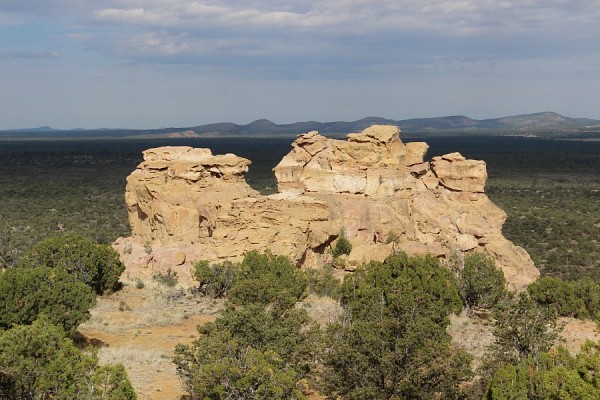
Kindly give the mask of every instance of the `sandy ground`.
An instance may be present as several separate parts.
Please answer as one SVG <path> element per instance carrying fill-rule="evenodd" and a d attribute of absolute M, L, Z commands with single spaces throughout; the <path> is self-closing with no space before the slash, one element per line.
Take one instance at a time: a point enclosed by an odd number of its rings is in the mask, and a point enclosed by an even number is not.
<path fill-rule="evenodd" d="M 98 347 L 98 355 L 101 363 L 123 363 L 140 400 L 165 400 L 178 399 L 185 394 L 172 360 L 175 345 L 179 343 L 190 344 L 197 336 L 196 326 L 214 320 L 222 306 L 223 301 L 212 301 L 198 298 L 178 289 L 169 289 L 147 281 L 144 288 L 138 289 L 133 282 L 128 284 L 120 292 L 99 298 L 90 320 L 80 326 L 79 332 L 83 337 L 83 342 Z"/>
<path fill-rule="evenodd" d="M 140 400 L 176 400 L 185 394 L 172 360 L 174 349 L 177 343 L 190 344 L 197 336 L 197 325 L 212 321 L 218 316 L 224 305 L 224 301 L 205 299 L 192 295 L 180 288 L 167 288 L 152 282 L 145 282 L 143 288 L 138 288 L 135 282 L 128 282 L 122 290 L 117 293 L 99 298 L 90 319 L 79 327 L 82 346 L 91 345 L 97 348 L 100 362 L 113 364 L 120 362 L 125 366 Z M 464 348 L 474 355 L 473 367 L 478 365 L 487 348 L 493 341 L 493 323 L 485 318 L 463 316 L 452 316 L 448 332 L 453 337 L 452 343 Z M 560 342 L 573 353 L 577 352 L 586 340 L 600 340 L 596 322 L 562 318 L 559 322 L 564 325 Z M 341 309 L 335 300 L 313 296 L 309 296 L 298 306 L 306 309 L 311 316 L 323 326 L 335 320 L 341 314 Z M 323 398 L 314 392 L 309 398 L 314 399 Z"/>

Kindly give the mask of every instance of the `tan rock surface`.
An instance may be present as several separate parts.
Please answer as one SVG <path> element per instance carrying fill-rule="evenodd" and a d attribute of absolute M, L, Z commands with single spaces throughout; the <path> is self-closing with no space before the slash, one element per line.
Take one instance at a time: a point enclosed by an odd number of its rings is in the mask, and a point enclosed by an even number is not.
<path fill-rule="evenodd" d="M 128 178 L 126 197 L 133 237 L 115 243 L 131 273 L 146 276 L 184 261 L 178 270 L 189 278 L 189 264 L 197 259 L 220 260 L 240 260 L 245 251 L 270 249 L 274 252 L 288 256 L 300 267 L 317 267 L 332 260 L 328 250 L 342 229 L 355 248 L 344 264 L 351 270 L 364 261 L 382 258 L 384 252 L 400 250 L 419 255 L 431 253 L 442 258 L 456 252 L 485 252 L 493 256 L 504 272 L 511 287 L 520 290 L 539 275 L 527 253 L 504 238 L 500 232 L 507 215 L 483 193 L 487 175 L 484 161 L 468 160 L 458 153 L 446 154 L 425 162 L 426 143 L 401 143 L 398 127 L 374 125 L 360 133 L 349 134 L 347 140 L 328 139 L 314 131 L 301 135 L 292 143 L 292 149 L 273 170 L 278 181 L 279 194 L 263 197 L 248 186 L 243 177 L 250 162 L 234 155 L 213 156 L 209 150 L 184 147 L 165 147 L 144 151 L 144 160 Z"/>

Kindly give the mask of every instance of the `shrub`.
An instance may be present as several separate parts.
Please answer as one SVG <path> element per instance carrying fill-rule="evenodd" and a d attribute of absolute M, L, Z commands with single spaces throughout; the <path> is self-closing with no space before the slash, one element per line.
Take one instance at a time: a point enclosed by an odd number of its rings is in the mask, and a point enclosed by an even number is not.
<path fill-rule="evenodd" d="M 460 295 L 464 305 L 470 309 L 478 307 L 485 308 L 490 308 L 497 304 L 506 294 L 504 273 L 501 270 L 497 269 L 493 260 L 488 256 L 475 253 L 467 256 L 464 260 L 464 267 L 459 272 L 458 287 Z"/>
<path fill-rule="evenodd" d="M 358 268 L 355 273 L 345 278 L 342 287 L 342 300 L 346 313 L 337 323 L 331 325 L 327 333 L 327 346 L 329 350 L 325 355 L 326 373 L 330 395 L 334 398 L 386 398 L 436 398 L 440 393 L 446 398 L 455 398 L 460 390 L 459 385 L 470 376 L 470 357 L 463 351 L 451 349 L 450 337 L 445 331 L 449 323 L 448 313 L 460 311 L 461 307 L 454 276 L 433 257 L 421 258 L 410 258 L 404 254 L 388 256 L 383 263 L 373 262 Z"/>
<path fill-rule="evenodd" d="M 571 283 L 573 287 L 576 296 L 583 301 L 589 317 L 596 319 L 598 319 L 600 315 L 600 284 L 596 281 L 589 277 L 583 277 Z"/>
<path fill-rule="evenodd" d="M 71 340 L 67 338 L 61 328 L 54 325 L 44 316 L 29 326 L 16 326 L 0 335 L 0 394 L 0 398 L 9 400 L 38 399 L 80 399 L 84 398 L 94 400 L 108 399 L 127 400 L 136 399 L 136 395 L 127 376 L 126 372 L 121 364 L 100 367 L 95 354 L 87 354 L 77 349 Z"/>
<path fill-rule="evenodd" d="M 345 235 L 345 232 L 342 230 L 337 240 L 336 245 L 333 249 L 332 252 L 333 257 L 336 258 L 344 254 L 349 255 L 352 249 L 352 245 L 351 244 L 348 240 Z"/>
<path fill-rule="evenodd" d="M 331 268 L 324 267 L 320 269 L 310 269 L 305 272 L 308 284 L 309 291 L 319 296 L 327 296 L 339 300 L 341 296 L 341 282 L 333 276 Z"/>
<path fill-rule="evenodd" d="M 550 277 L 542 277 L 529 285 L 527 291 L 532 299 L 542 306 L 552 308 L 559 316 L 578 317 L 586 317 L 589 315 L 582 299 L 577 297 L 572 284 L 564 281 L 558 278 Z"/>
<path fill-rule="evenodd" d="M 518 299 L 501 304 L 494 313 L 496 321 L 494 330 L 495 342 L 492 348 L 495 359 L 501 363 L 518 363 L 529 357 L 537 360 L 540 354 L 549 350 L 557 337 L 556 314 L 550 309 L 539 306 L 527 293 L 520 293 Z"/>
<path fill-rule="evenodd" d="M 119 254 L 109 246 L 96 244 L 80 236 L 71 234 L 46 239 L 32 247 L 24 259 L 22 265 L 28 267 L 46 267 L 62 269 L 94 289 L 97 294 L 116 291 L 120 288 L 119 278 L 125 268 L 119 259 Z"/>
<path fill-rule="evenodd" d="M 306 279 L 301 271 L 292 264 L 288 258 L 274 255 L 269 252 L 261 253 L 252 250 L 246 254 L 243 261 L 236 265 L 226 263 L 209 266 L 207 262 L 200 262 L 195 265 L 195 275 L 203 288 L 213 288 L 216 294 L 229 284 L 228 296 L 231 301 L 218 319 L 214 322 L 198 326 L 200 337 L 190 345 L 176 345 L 174 363 L 191 399 L 224 398 L 253 399 L 302 399 L 301 382 L 310 372 L 316 360 L 317 348 L 320 343 L 320 332 L 317 325 L 310 321 L 305 310 L 293 307 L 303 295 L 306 287 Z"/>
<path fill-rule="evenodd" d="M 63 327 L 66 332 L 72 333 L 80 323 L 89 318 L 89 309 L 95 304 L 96 296 L 90 287 L 72 277 L 65 271 L 59 268 L 36 267 L 38 268 L 11 268 L 0 274 L 0 328 L 6 329 L 14 325 L 31 324 L 41 314 L 45 314 L 52 323 Z"/>
<path fill-rule="evenodd" d="M 597 377 L 600 372 L 600 347 L 597 343 L 587 342 L 576 357 L 572 357 L 566 349 L 562 346 L 547 353 L 541 354 L 537 362 L 530 357 L 515 365 L 502 366 L 494 375 L 490 381 L 486 390 L 485 399 L 495 400 L 512 399 L 600 399 L 600 392 Z"/>
<path fill-rule="evenodd" d="M 153 276 L 153 280 L 158 283 L 167 287 L 171 288 L 177 285 L 179 280 L 177 272 L 172 270 L 173 269 L 169 267 L 166 272 L 160 272 L 154 275 Z"/>
<path fill-rule="evenodd" d="M 268 251 L 262 253 L 251 251 L 245 255 L 238 272 L 237 276 L 228 292 L 228 297 L 232 303 L 242 305 L 255 304 L 272 306 L 276 309 L 282 311 L 290 308 L 303 297 L 307 284 L 305 276 L 287 257 L 274 255 Z"/>
<path fill-rule="evenodd" d="M 198 289 L 201 294 L 207 296 L 214 298 L 224 297 L 233 284 L 236 272 L 239 266 L 227 261 L 222 263 L 209 265 L 208 261 L 199 261 L 193 264 L 193 277 L 199 284 Z"/>
<path fill-rule="evenodd" d="M 588 277 L 581 278 L 575 281 L 564 281 L 558 278 L 550 277 L 542 277 L 528 286 L 527 290 L 530 295 L 539 305 L 553 309 L 560 316 L 582 318 L 596 318 L 600 308 L 600 285 L 592 279 Z"/>

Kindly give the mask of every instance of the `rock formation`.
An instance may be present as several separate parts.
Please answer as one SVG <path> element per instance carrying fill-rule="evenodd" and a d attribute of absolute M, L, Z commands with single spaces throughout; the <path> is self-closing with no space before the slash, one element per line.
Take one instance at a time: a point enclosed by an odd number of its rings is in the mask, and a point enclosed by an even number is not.
<path fill-rule="evenodd" d="M 270 249 L 275 253 L 289 256 L 299 267 L 318 267 L 332 261 L 329 249 L 343 230 L 353 245 L 352 252 L 341 267 L 351 271 L 363 262 L 382 259 L 393 250 L 422 255 L 428 253 L 448 259 L 466 252 L 485 252 L 490 254 L 502 269 L 511 288 L 519 290 L 539 276 L 528 254 L 502 236 L 501 229 L 507 215 L 483 193 L 487 176 L 485 162 L 466 159 L 458 153 L 450 153 L 425 161 L 426 143 L 402 143 L 399 138 L 400 130 L 394 126 L 372 126 L 359 133 L 348 134 L 347 140 L 326 139 L 315 131 L 300 135 L 292 145 L 292 149 L 274 169 L 280 193 L 265 197 L 248 186 L 243 177 L 251 161 L 230 154 L 213 156 L 209 150 L 186 147 L 163 147 L 144 151 L 144 160 L 127 179 L 126 199 L 133 237 L 120 240 L 115 244 L 132 276 L 151 275 L 154 271 L 203 259 L 212 261 L 239 260 L 245 251 Z M 190 271 L 188 267 L 180 269 L 184 275 Z"/>

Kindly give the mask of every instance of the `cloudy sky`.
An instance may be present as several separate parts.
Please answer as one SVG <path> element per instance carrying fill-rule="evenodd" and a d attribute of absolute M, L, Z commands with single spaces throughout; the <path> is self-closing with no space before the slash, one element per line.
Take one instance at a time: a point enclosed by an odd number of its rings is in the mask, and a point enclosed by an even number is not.
<path fill-rule="evenodd" d="M 591 0 L 220 0 L 0 0 L 0 129 L 49 125 L 56 128 L 128 127 L 141 128 L 194 125 L 226 121 L 245 123 L 264 117 L 279 123 L 313 120 L 355 120 L 369 115 L 399 119 L 463 114 L 478 119 L 542 111 L 555 111 L 568 116 L 600 118 L 600 2 Z"/>

